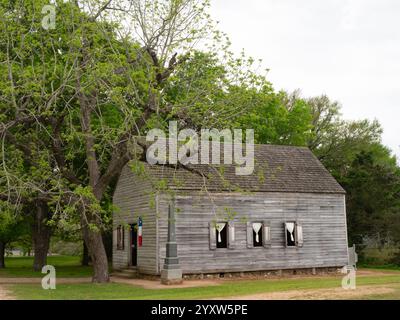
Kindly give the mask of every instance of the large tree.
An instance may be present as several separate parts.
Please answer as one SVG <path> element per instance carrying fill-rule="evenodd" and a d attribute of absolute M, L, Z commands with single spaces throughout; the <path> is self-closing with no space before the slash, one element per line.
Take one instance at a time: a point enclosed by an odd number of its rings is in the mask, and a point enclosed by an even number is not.
<path fill-rule="evenodd" d="M 196 129 L 212 124 L 218 127 L 233 124 L 239 110 L 244 113 L 243 106 L 226 103 L 226 98 L 244 86 L 253 90 L 264 86 L 258 82 L 262 79 L 249 70 L 252 62 L 243 58 L 235 59 L 221 43 L 221 34 L 215 31 L 207 13 L 208 1 L 183 0 L 155 1 L 73 1 L 69 2 L 57 1 L 55 30 L 44 30 L 41 24 L 41 10 L 46 1 L 10 2 L 2 0 L 0 10 L 3 15 L 1 40 L 2 52 L 1 86 L 2 98 L 0 104 L 3 113 L 1 131 L 4 149 L 14 153 L 19 160 L 21 166 L 14 168 L 10 158 L 3 152 L 4 171 L 3 198 L 47 205 L 45 212 L 52 211 L 52 220 L 61 225 L 79 223 L 94 267 L 93 281 L 104 282 L 109 280 L 107 259 L 101 233 L 106 228 L 110 218 L 109 201 L 112 188 L 124 165 L 133 159 L 145 161 L 145 146 L 137 144 L 137 138 L 153 127 L 165 128 L 168 120 L 178 120 L 181 127 L 190 126 Z M 193 46 L 199 42 L 209 53 L 196 52 Z M 220 47 L 207 46 L 210 42 Z M 219 62 L 222 57 L 227 65 Z"/>

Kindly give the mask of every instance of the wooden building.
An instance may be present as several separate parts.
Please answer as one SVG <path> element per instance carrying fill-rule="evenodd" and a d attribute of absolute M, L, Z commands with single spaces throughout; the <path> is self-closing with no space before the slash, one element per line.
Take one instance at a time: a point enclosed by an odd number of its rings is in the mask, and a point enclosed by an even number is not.
<path fill-rule="evenodd" d="M 346 223 L 345 192 L 308 148 L 284 146 L 255 145 L 255 169 L 252 175 L 236 176 L 233 165 L 192 165 L 193 171 L 158 165 L 144 165 L 144 170 L 139 170 L 131 164 L 124 168 L 117 185 L 113 200 L 116 208 L 113 219 L 114 232 L 113 241 L 113 266 L 116 270 L 135 266 L 140 274 L 160 275 L 166 252 L 168 206 L 173 195 L 176 209 L 176 236 L 180 264 L 183 274 L 216 273 L 291 269 L 341 267 L 348 264 L 348 247 Z"/>

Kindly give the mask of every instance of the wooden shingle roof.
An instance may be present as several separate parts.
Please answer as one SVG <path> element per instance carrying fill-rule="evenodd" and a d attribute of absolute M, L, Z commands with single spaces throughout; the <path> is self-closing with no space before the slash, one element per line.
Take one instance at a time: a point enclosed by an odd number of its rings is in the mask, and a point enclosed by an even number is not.
<path fill-rule="evenodd" d="M 234 191 L 267 192 L 321 193 L 334 193 L 345 194 L 344 190 L 328 171 L 308 148 L 301 147 L 270 145 L 255 145 L 254 153 L 255 159 L 254 170 L 251 175 L 235 175 L 235 165 L 189 165 L 188 167 L 193 169 L 197 172 L 192 172 L 182 168 L 174 168 L 170 166 L 145 164 L 148 174 L 157 181 L 163 180 L 169 188 L 183 190 L 195 190 L 206 189 L 210 191 Z"/>

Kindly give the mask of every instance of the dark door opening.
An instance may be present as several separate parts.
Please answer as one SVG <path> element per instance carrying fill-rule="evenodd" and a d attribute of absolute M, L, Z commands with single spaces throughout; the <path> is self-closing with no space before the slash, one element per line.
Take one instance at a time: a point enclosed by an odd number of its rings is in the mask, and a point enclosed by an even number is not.
<path fill-rule="evenodd" d="M 131 258 L 130 265 L 133 266 L 137 266 L 137 224 L 131 224 L 130 227 L 131 227 L 130 232 L 130 236 L 131 254 Z"/>

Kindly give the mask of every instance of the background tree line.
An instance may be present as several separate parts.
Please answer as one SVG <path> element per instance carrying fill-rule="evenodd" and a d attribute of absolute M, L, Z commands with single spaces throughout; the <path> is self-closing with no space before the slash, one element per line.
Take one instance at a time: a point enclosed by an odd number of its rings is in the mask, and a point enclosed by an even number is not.
<path fill-rule="evenodd" d="M 325 96 L 306 98 L 298 93 L 276 92 L 264 73 L 258 71 L 254 60 L 242 54 L 236 57 L 230 50 L 228 38 L 216 28 L 208 13 L 209 0 L 56 1 L 56 29 L 45 30 L 42 26 L 42 8 L 48 1 L 0 1 L 0 131 L 1 143 L 0 194 L 0 267 L 4 267 L 4 250 L 8 244 L 27 234 L 31 235 L 34 252 L 34 269 L 39 270 L 45 264 L 51 235 L 83 240 L 94 269 L 93 282 L 109 281 L 107 246 L 109 242 L 112 214 L 112 194 L 122 168 L 130 161 L 144 161 L 146 149 L 137 139 L 152 128 L 167 128 L 169 120 L 176 120 L 181 128 L 255 128 L 256 143 L 286 144 L 309 147 L 347 191 L 348 230 L 350 243 L 362 244 L 366 237 L 378 237 L 383 244 L 389 239 L 396 244 L 400 239 L 399 199 L 400 173 L 395 157 L 381 142 L 382 129 L 376 121 L 344 121 L 340 114 L 340 105 Z"/>

